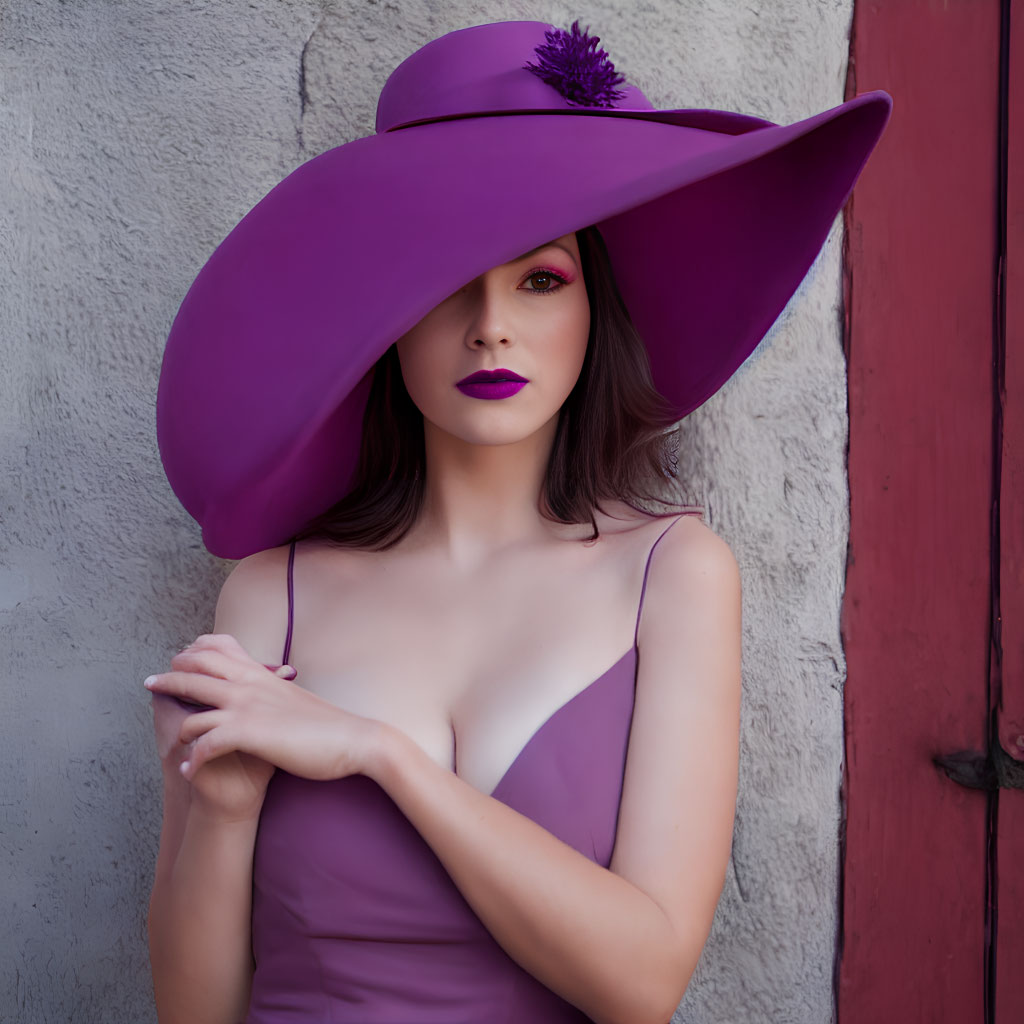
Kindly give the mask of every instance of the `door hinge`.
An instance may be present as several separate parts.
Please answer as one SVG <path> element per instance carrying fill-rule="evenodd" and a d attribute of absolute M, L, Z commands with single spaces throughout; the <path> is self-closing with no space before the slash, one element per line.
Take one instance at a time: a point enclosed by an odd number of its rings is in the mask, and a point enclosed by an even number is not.
<path fill-rule="evenodd" d="M 1009 755 L 999 742 L 992 743 L 988 753 L 973 751 L 962 751 L 934 757 L 933 761 L 952 781 L 967 787 L 989 791 L 999 789 L 1024 789 L 1024 764 Z"/>

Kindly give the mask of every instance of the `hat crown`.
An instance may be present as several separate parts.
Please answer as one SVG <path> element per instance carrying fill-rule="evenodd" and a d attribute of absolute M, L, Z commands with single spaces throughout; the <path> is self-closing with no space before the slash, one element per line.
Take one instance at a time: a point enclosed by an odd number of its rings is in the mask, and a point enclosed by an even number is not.
<path fill-rule="evenodd" d="M 622 82 L 614 101 L 585 105 L 576 103 L 524 65 L 538 61 L 538 51 L 558 29 L 545 22 L 512 21 L 485 24 L 456 30 L 431 41 L 413 53 L 392 72 L 381 91 L 377 107 L 376 130 L 378 134 L 411 124 L 429 120 L 517 111 L 585 112 L 599 109 L 650 110 L 654 107 L 637 87 Z"/>

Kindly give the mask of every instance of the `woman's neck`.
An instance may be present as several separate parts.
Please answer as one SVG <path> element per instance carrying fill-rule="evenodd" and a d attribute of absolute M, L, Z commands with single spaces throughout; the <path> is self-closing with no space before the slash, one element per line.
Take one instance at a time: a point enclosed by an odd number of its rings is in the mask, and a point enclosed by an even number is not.
<path fill-rule="evenodd" d="M 514 443 L 502 445 L 474 444 L 425 424 L 426 485 L 421 515 L 409 538 L 415 546 L 432 549 L 450 561 L 453 568 L 471 570 L 487 561 L 492 555 L 521 544 L 531 544 L 551 538 L 551 523 L 540 514 L 539 502 L 557 424 L 557 415 L 532 435 Z"/>

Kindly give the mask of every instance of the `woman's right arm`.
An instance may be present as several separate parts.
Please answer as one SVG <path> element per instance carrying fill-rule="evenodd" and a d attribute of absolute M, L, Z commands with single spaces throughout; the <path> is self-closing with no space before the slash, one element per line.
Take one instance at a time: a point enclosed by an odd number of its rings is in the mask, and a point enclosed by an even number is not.
<path fill-rule="evenodd" d="M 263 798 L 273 767 L 245 753 L 232 753 L 205 764 L 189 782 L 181 775 L 179 766 L 188 751 L 177 739 L 181 725 L 190 712 L 171 698 L 154 693 L 154 724 L 163 773 L 163 823 L 148 918 L 150 955 L 159 1024 L 237 1024 L 247 1013 L 253 969 L 251 946 L 251 895 L 253 849 Z M 239 562 L 224 584 L 218 599 L 213 632 L 232 634 L 255 661 L 274 665 L 281 655 L 287 611 L 282 548 L 261 552 Z"/>
<path fill-rule="evenodd" d="M 167 857 L 158 865 L 150 902 L 149 939 L 156 1006 L 159 1024 L 237 1024 L 246 1015 L 253 968 L 251 954 L 251 865 L 258 815 L 252 819 L 226 822 L 206 817 L 192 805 L 165 813 L 161 849 L 166 841 L 178 847 L 173 858 Z M 165 783 L 165 800 L 171 798 Z"/>

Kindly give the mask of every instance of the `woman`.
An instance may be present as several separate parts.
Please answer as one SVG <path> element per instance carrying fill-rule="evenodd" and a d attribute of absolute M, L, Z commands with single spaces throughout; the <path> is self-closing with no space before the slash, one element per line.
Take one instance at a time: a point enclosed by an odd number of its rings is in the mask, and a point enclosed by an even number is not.
<path fill-rule="evenodd" d="M 794 152 L 811 130 L 722 147 L 715 178 L 704 165 L 670 188 L 630 169 L 634 216 L 622 223 L 622 182 L 608 182 L 606 218 L 549 239 L 542 227 L 578 216 L 597 189 L 575 183 L 547 213 L 527 215 L 492 178 L 480 185 L 479 152 L 497 175 L 524 147 L 577 128 L 590 139 L 667 146 L 642 158 L 678 167 L 678 135 L 614 75 L 594 39 L 525 22 L 452 32 L 417 52 L 390 77 L 378 109 L 378 131 L 397 133 L 372 176 L 401 164 L 399 146 L 419 147 L 420 170 L 408 187 L 430 190 L 435 143 L 459 141 L 435 167 L 454 171 L 449 192 L 481 189 L 471 217 L 449 216 L 449 237 L 402 228 L 414 251 L 366 225 L 352 246 L 400 253 L 386 267 L 392 279 L 412 272 L 404 330 L 382 322 L 391 308 L 370 289 L 344 309 L 347 324 L 370 307 L 347 352 L 320 340 L 331 375 L 304 370 L 328 411 L 311 426 L 261 420 L 245 429 L 279 431 L 249 445 L 250 453 L 289 452 L 199 512 L 208 546 L 227 551 L 228 522 L 245 553 L 220 592 L 213 629 L 172 660 L 171 670 L 150 678 L 165 775 L 165 817 L 149 924 L 160 1021 L 668 1021 L 683 994 L 709 932 L 728 861 L 737 781 L 740 686 L 740 579 L 730 548 L 695 516 L 642 511 L 652 478 L 670 473 L 666 428 L 732 374 L 793 292 L 880 130 L 878 102 L 869 127 L 822 134 L 822 153 L 857 137 L 817 206 L 797 180 L 806 214 L 783 275 L 777 250 L 736 320 L 701 364 L 699 339 L 686 361 L 670 321 L 680 301 L 667 289 L 681 261 L 643 262 L 670 202 L 678 233 L 685 199 L 693 232 L 723 182 L 737 208 L 759 195 L 742 177 L 766 153 L 792 176 Z M 200 301 L 229 303 L 230 267 L 257 251 L 282 260 L 268 212 L 257 207 L 222 247 L 168 344 L 164 377 L 182 373 L 173 359 L 190 344 L 215 366 L 224 317 L 194 314 Z M 442 84 L 453 67 L 489 75 L 523 69 L 501 119 L 479 109 L 449 109 L 443 88 L 424 111 L 422 81 Z M 331 209 L 311 176 L 272 198 L 291 232 L 298 211 Z M 326 437 L 345 447 L 352 470 L 334 502 L 323 500 Z M 694 270 L 688 314 L 699 323 L 716 271 Z M 161 446 L 173 483 L 179 445 L 164 398 Z M 257 353 L 274 333 L 261 311 L 238 330 Z M 774 235 L 771 215 L 746 212 L 752 249 Z M 560 95 L 547 103 L 566 118 L 536 117 L 535 81 Z M 564 71 L 581 54 L 591 65 L 582 98 Z M 279 263 L 246 285 L 258 297 L 290 270 Z M 282 534 L 282 508 L 264 500 L 268 477 L 296 526 Z M 342 411 L 350 400 L 360 413 L 360 431 L 341 431 Z M 511 259 L 488 259 L 521 236 L 533 243 Z M 785 207 L 770 161 L 756 176 Z M 324 320 L 324 302 L 295 336 L 304 343 Z M 486 196 L 494 236 L 482 240 L 477 224 Z M 366 253 L 351 252 L 341 268 L 379 267 Z M 176 484 L 187 507 L 204 472 Z M 463 136 L 496 146 L 519 130 L 502 159 Z M 207 408 L 191 391 L 189 432 Z M 244 398 L 220 397 L 235 421 Z M 578 137 L 559 174 L 582 158 Z M 496 371 L 519 386 L 473 379 Z M 540 62 L 523 68 L 525 39 Z M 336 375 L 352 366 L 338 402 Z M 412 211 L 432 209 L 422 190 Z M 811 127 L 840 125 L 834 112 Z M 192 712 L 169 698 L 205 705 Z M 391 182 L 389 204 L 404 201 Z"/>

